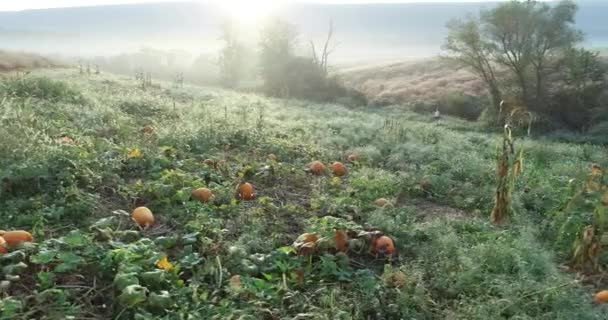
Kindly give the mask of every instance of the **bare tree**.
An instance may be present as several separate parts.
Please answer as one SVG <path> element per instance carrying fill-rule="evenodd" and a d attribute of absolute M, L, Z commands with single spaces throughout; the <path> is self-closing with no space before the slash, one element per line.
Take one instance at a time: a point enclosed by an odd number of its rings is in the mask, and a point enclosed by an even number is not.
<path fill-rule="evenodd" d="M 313 61 L 326 75 L 328 71 L 328 63 L 329 57 L 334 50 L 337 46 L 337 43 L 333 41 L 334 31 L 334 26 L 333 21 L 330 21 L 329 25 L 326 39 L 323 45 L 323 49 L 319 54 L 316 47 L 314 41 L 310 40 Z"/>

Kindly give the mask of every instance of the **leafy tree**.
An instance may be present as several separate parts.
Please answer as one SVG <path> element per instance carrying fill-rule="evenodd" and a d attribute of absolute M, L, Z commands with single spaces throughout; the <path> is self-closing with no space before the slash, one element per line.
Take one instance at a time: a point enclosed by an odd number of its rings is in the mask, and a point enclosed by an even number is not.
<path fill-rule="evenodd" d="M 297 37 L 297 33 L 294 26 L 282 20 L 276 18 L 268 21 L 263 27 L 260 33 L 260 69 L 262 78 L 264 82 L 264 89 L 268 94 L 278 96 L 289 96 L 289 89 L 284 81 L 284 77 L 289 71 L 290 65 L 294 56 L 294 50 Z"/>
<path fill-rule="evenodd" d="M 553 5 L 532 0 L 524 1 L 513 0 L 499 5 L 493 9 L 484 11 L 476 18 L 470 17 L 464 20 L 454 20 L 448 24 L 449 33 L 444 46 L 451 58 L 469 67 L 484 80 L 490 93 L 494 110 L 501 110 L 502 93 L 511 91 L 515 92 L 519 107 L 532 112 L 549 114 L 552 106 L 550 93 L 554 88 L 553 75 L 559 74 L 564 60 L 583 38 L 582 34 L 574 28 L 574 23 L 577 6 L 572 0 L 563 0 Z M 503 120 L 499 111 L 498 121 Z"/>
<path fill-rule="evenodd" d="M 243 44 L 239 41 L 238 28 L 232 21 L 226 21 L 222 27 L 222 36 L 221 38 L 224 42 L 224 46 L 221 51 L 219 57 L 220 79 L 224 85 L 231 88 L 236 87 L 243 76 L 245 67 L 244 63 L 245 57 L 245 49 Z"/>
<path fill-rule="evenodd" d="M 500 107 L 501 97 L 502 96 L 497 77 L 496 67 L 491 60 L 492 49 L 489 43 L 485 41 L 482 37 L 479 20 L 470 17 L 465 20 L 451 20 L 448 24 L 449 33 L 443 48 L 451 54 L 449 58 L 472 68 L 473 70 L 485 83 L 492 99 L 492 104 L 497 114 Z"/>

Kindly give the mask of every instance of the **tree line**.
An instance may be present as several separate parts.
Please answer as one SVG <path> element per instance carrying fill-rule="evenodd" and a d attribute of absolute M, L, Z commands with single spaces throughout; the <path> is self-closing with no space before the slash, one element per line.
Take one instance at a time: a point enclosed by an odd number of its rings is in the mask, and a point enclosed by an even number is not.
<path fill-rule="evenodd" d="M 318 101 L 338 101 L 365 104 L 366 100 L 364 95 L 345 87 L 337 76 L 330 71 L 329 60 L 331 54 L 337 45 L 334 39 L 334 25 L 330 21 L 325 41 L 319 45 L 310 40 L 310 54 L 304 55 L 298 54 L 298 33 L 295 26 L 278 18 L 273 18 L 265 22 L 259 31 L 257 56 L 258 60 L 257 75 L 262 81 L 262 89 L 267 95 L 286 98 L 300 98 Z M 220 52 L 219 58 L 220 78 L 223 85 L 230 88 L 236 88 L 247 76 L 247 60 L 252 55 L 239 37 L 238 27 L 233 22 L 226 22 L 222 28 L 222 36 L 223 46 Z"/>
<path fill-rule="evenodd" d="M 449 33 L 443 47 L 450 59 L 468 67 L 484 81 L 492 104 L 482 113 L 482 120 L 491 123 L 529 123 L 552 124 L 583 131 L 595 124 L 608 120 L 608 105 L 602 102 L 606 97 L 606 67 L 601 61 L 598 53 L 590 51 L 582 47 L 584 36 L 575 26 L 575 16 L 578 8 L 574 1 L 564 0 L 554 4 L 535 1 L 517 1 L 513 0 L 463 19 L 455 19 L 448 24 Z"/>

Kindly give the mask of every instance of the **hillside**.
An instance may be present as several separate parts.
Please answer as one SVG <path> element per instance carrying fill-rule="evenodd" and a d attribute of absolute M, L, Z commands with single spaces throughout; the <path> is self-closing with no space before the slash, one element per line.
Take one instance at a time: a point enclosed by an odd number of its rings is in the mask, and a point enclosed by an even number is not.
<path fill-rule="evenodd" d="M 60 67 L 64 65 L 57 60 L 30 53 L 17 52 L 13 52 L 0 50 L 0 72 L 6 72 L 18 70 L 22 70 L 42 68 L 47 68 Z"/>
<path fill-rule="evenodd" d="M 487 94 L 483 82 L 475 75 L 464 67 L 459 67 L 447 61 L 443 61 L 438 58 L 428 58 L 430 59 L 417 60 L 387 64 L 375 65 L 347 68 L 340 71 L 341 78 L 346 85 L 361 91 L 371 98 L 386 103 L 409 103 L 437 101 L 443 97 L 456 94 L 479 96 Z"/>
<path fill-rule="evenodd" d="M 524 139 L 516 132 L 516 147 L 524 150 L 526 164 L 513 191 L 515 214 L 503 227 L 490 224 L 488 217 L 494 202 L 496 153 L 502 137 L 449 117 L 437 122 L 413 113 L 274 99 L 217 89 L 157 83 L 144 87 L 128 77 L 106 75 L 81 76 L 77 70 L 37 71 L 24 78 L 3 79 L 0 88 L 1 125 L 0 130 L 0 224 L 5 230 L 24 229 L 32 232 L 36 242 L 7 247 L 13 251 L 0 256 L 2 291 L 0 310 L 2 319 L 179 319 L 604 319 L 608 307 L 592 303 L 594 289 L 605 284 L 601 278 L 581 281 L 561 267 L 571 245 L 571 235 L 560 228 L 563 217 L 559 212 L 586 181 L 592 162 L 607 168 L 606 147 Z M 337 176 L 328 169 L 315 176 L 307 167 L 312 160 L 346 163 L 347 175 Z M 129 217 L 132 210 L 143 205 L 152 210 L 154 221 L 139 210 L 146 223 L 140 227 Z M 213 198 L 202 197 L 201 187 L 210 188 Z M 241 183 L 248 182 L 255 190 L 255 197 Z"/>

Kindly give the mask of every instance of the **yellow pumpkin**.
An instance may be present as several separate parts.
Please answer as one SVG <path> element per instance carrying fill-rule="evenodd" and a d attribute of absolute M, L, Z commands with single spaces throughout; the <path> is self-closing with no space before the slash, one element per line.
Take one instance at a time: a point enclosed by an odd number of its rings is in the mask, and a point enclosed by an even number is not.
<path fill-rule="evenodd" d="M 8 253 L 8 251 L 6 247 L 6 242 L 2 236 L 0 236 L 0 254 L 4 254 Z"/>
<path fill-rule="evenodd" d="M 146 207 L 137 207 L 132 213 L 132 219 L 141 227 L 148 227 L 154 224 L 155 220 L 154 216 L 151 211 Z"/>
<path fill-rule="evenodd" d="M 331 167 L 332 171 L 335 176 L 343 176 L 347 175 L 348 172 L 346 167 L 343 163 L 339 162 L 334 162 Z"/>
<path fill-rule="evenodd" d="M 316 175 L 321 175 L 325 173 L 326 168 L 324 164 L 322 162 L 318 161 L 314 161 L 310 164 L 309 168 L 312 173 Z"/>
<path fill-rule="evenodd" d="M 240 199 L 247 201 L 254 200 L 256 196 L 255 191 L 253 187 L 250 183 L 241 183 L 238 188 L 238 192 Z"/>
<path fill-rule="evenodd" d="M 608 290 L 602 290 L 595 295 L 595 299 L 594 299 L 596 303 L 604 303 L 608 302 Z"/>
<path fill-rule="evenodd" d="M 396 251 L 393 240 L 390 238 L 386 236 L 382 236 L 380 237 L 374 241 L 374 249 L 376 253 L 379 253 L 387 255 L 394 255 Z"/>
<path fill-rule="evenodd" d="M 2 236 L 6 244 L 10 246 L 16 246 L 22 243 L 27 242 L 32 242 L 34 241 L 33 237 L 29 232 L 22 230 L 15 230 L 13 231 L 6 231 Z"/>
<path fill-rule="evenodd" d="M 192 193 L 192 198 L 196 199 L 203 203 L 206 203 L 213 199 L 214 195 L 210 189 L 206 188 L 197 188 L 199 189 L 195 189 Z"/>

